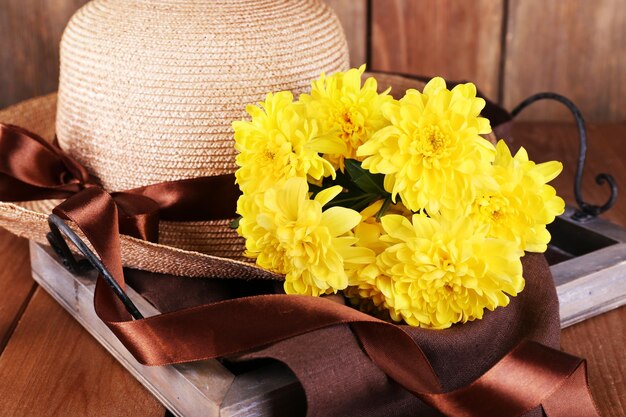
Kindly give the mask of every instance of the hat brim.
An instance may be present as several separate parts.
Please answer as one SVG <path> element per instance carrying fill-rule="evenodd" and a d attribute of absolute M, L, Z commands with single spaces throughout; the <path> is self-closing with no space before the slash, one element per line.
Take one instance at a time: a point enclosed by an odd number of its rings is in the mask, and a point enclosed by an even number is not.
<path fill-rule="evenodd" d="M 157 244 L 123 235 L 121 237 L 121 249 L 124 266 L 159 273 L 191 277 L 282 279 L 279 275 L 271 273 L 252 264 L 241 260 L 243 249 L 242 243 L 234 232 L 227 231 L 226 220 L 210 225 L 203 222 L 202 233 L 216 234 L 214 239 L 208 239 L 210 243 L 207 251 L 224 253 L 232 256 L 218 256 L 187 250 L 167 244 Z M 47 244 L 46 234 L 50 231 L 47 219 L 52 210 L 60 201 L 56 200 L 19 202 L 0 202 L 0 226 L 15 234 L 42 244 Z M 52 141 L 55 133 L 56 101 L 57 97 L 55 93 L 23 102 L 0 111 L 0 122 L 20 126 L 40 135 L 47 140 Z M 198 231 L 197 222 L 160 222 L 160 231 L 165 241 L 172 241 L 173 237 L 178 237 L 177 242 L 184 247 L 184 239 L 193 240 L 193 234 Z"/>

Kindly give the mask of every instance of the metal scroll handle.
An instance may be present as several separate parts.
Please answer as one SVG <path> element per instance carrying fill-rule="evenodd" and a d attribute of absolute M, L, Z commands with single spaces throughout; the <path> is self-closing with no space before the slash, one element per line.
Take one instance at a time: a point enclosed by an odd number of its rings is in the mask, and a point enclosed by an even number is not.
<path fill-rule="evenodd" d="M 617 198 L 618 191 L 616 182 L 612 176 L 603 172 L 595 177 L 598 185 L 608 184 L 610 189 L 610 195 L 606 203 L 600 206 L 590 204 L 584 201 L 581 190 L 581 186 L 587 150 L 587 134 L 584 120 L 580 111 L 572 101 L 561 95 L 550 92 L 543 92 L 531 96 L 516 106 L 511 112 L 512 116 L 515 117 L 525 108 L 534 102 L 545 99 L 555 100 L 565 105 L 572 113 L 576 121 L 579 134 L 579 153 L 574 185 L 574 195 L 579 208 L 572 217 L 579 222 L 583 222 L 594 218 L 610 209 L 614 204 Z"/>
<path fill-rule="evenodd" d="M 121 301 L 131 316 L 135 319 L 142 319 L 143 317 L 135 305 L 113 277 L 102 262 L 93 252 L 67 224 L 61 218 L 54 214 L 51 214 L 48 219 L 51 232 L 46 236 L 51 246 L 60 257 L 65 267 L 72 273 L 79 273 L 94 268 L 98 271 L 105 281 L 113 290 L 116 295 Z M 66 238 L 72 242 L 75 247 L 84 255 L 86 259 L 76 260 L 65 239 Z"/>

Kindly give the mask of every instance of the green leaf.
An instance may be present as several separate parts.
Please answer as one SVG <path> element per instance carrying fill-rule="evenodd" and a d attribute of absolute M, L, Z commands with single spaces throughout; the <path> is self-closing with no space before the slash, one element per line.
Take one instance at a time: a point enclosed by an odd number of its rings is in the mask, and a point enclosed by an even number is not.
<path fill-rule="evenodd" d="M 238 229 L 240 221 L 241 221 L 242 217 L 240 216 L 239 216 L 232 221 L 229 226 L 232 229 Z"/>
<path fill-rule="evenodd" d="M 390 197 L 387 197 L 384 201 L 380 209 L 376 215 L 376 219 L 379 220 L 380 220 L 381 217 L 385 215 L 386 212 L 391 204 L 392 201 Z"/>
<path fill-rule="evenodd" d="M 377 195 L 369 194 L 366 195 L 369 197 L 362 200 L 357 204 L 353 205 L 352 209 L 356 211 L 360 211 L 366 208 L 381 198 Z"/>
<path fill-rule="evenodd" d="M 351 179 L 350 176 L 346 173 L 339 170 L 338 169 L 336 173 L 336 177 L 333 181 L 331 179 L 332 185 L 340 185 L 345 188 L 347 189 L 351 189 L 353 184 Z"/>
<path fill-rule="evenodd" d="M 345 161 L 345 168 L 352 181 L 363 191 L 370 194 L 374 194 L 386 199 L 389 194 L 384 188 L 384 174 L 373 174 L 361 167 L 361 163 L 355 160 L 347 159 Z"/>
<path fill-rule="evenodd" d="M 335 197 L 332 201 L 328 203 L 326 207 L 340 206 L 358 211 L 362 210 L 380 198 L 379 196 L 372 194 L 364 193 L 359 190 L 354 190 L 341 193 Z"/>

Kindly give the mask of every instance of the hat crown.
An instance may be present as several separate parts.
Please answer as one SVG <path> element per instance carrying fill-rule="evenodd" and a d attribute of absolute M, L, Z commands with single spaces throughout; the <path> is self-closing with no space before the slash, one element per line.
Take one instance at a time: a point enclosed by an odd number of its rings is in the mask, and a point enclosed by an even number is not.
<path fill-rule="evenodd" d="M 57 120 L 57 133 L 60 146 L 90 170 L 108 191 L 118 191 L 166 181 L 229 173 L 235 170 L 235 153 L 231 122 L 245 117 L 245 104 L 259 102 L 269 91 L 290 90 L 297 94 L 304 92 L 322 70 L 328 73 L 347 69 L 348 65 L 347 45 L 339 22 L 328 6 L 317 0 L 94 0 L 78 11 L 67 26 L 61 45 L 61 71 Z"/>

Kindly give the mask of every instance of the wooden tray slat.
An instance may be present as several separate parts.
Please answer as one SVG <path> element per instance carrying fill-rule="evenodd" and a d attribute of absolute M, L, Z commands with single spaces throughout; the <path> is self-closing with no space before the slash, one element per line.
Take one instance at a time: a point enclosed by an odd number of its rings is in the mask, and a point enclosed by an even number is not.
<path fill-rule="evenodd" d="M 235 376 L 215 359 L 170 366 L 149 367 L 138 363 L 115 336 L 97 316 L 93 306 L 93 297 L 95 286 L 95 270 L 79 275 L 73 275 L 62 266 L 49 248 L 30 242 L 31 260 L 33 278 L 93 336 L 166 407 L 178 417 L 249 416 L 275 416 L 281 409 L 287 413 L 299 385 L 294 376 L 278 365 L 267 365 L 248 373 Z M 127 288 L 127 293 L 145 317 L 160 313 L 131 288 Z"/>

